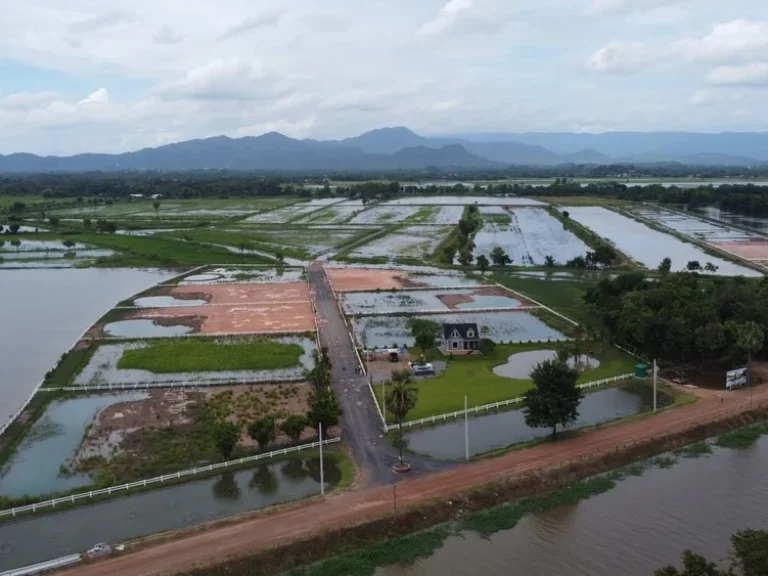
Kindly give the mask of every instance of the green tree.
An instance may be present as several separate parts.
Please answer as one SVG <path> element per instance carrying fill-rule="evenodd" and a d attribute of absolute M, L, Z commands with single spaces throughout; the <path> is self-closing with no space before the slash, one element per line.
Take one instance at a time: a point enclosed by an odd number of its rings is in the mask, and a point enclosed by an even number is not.
<path fill-rule="evenodd" d="M 548 360 L 537 365 L 530 374 L 534 387 L 524 394 L 522 403 L 526 424 L 534 428 L 552 428 L 552 438 L 556 437 L 558 425 L 566 426 L 576 420 L 579 414 L 578 409 L 584 393 L 576 385 L 579 375 L 578 371 L 570 368 L 563 362 L 559 360 Z"/>
<path fill-rule="evenodd" d="M 153 203 L 153 207 L 156 214 L 157 217 L 159 214 L 159 210 L 161 205 L 160 201 L 156 200 Z"/>
<path fill-rule="evenodd" d="M 290 415 L 281 423 L 280 428 L 283 433 L 295 442 L 298 442 L 304 430 L 309 424 L 306 417 L 298 415 Z"/>
<path fill-rule="evenodd" d="M 686 266 L 687 271 L 698 271 L 702 269 L 700 262 L 696 260 L 692 260 L 694 261 L 689 261 Z"/>
<path fill-rule="evenodd" d="M 555 259 L 551 255 L 547 255 L 545 258 L 545 262 L 544 263 L 546 268 L 551 268 L 555 267 Z"/>
<path fill-rule="evenodd" d="M 487 355 L 492 354 L 495 350 L 496 346 L 492 339 L 485 338 L 481 338 L 478 345 L 478 349 L 482 355 Z"/>
<path fill-rule="evenodd" d="M 52 227 L 56 227 L 59 225 L 60 221 L 59 217 L 58 217 L 53 216 L 49 217 L 48 222 Z"/>
<path fill-rule="evenodd" d="M 10 234 L 14 235 L 18 233 L 20 229 L 20 225 L 17 223 L 13 223 L 8 226 L 8 229 L 10 233 Z"/>
<path fill-rule="evenodd" d="M 600 244 L 593 253 L 592 258 L 594 264 L 598 266 L 607 267 L 611 266 L 611 265 L 617 257 L 617 253 L 613 247 L 607 244 Z"/>
<path fill-rule="evenodd" d="M 92 224 L 92 222 L 90 218 L 87 218 L 83 220 L 83 227 L 86 229 L 90 229 Z"/>
<path fill-rule="evenodd" d="M 664 276 L 670 273 L 672 264 L 671 258 L 665 257 L 657 268 L 660 273 Z"/>
<path fill-rule="evenodd" d="M 715 273 L 719 270 L 719 267 L 715 265 L 711 262 L 707 262 L 704 267 L 704 269 L 706 272 L 714 274 Z"/>
<path fill-rule="evenodd" d="M 472 262 L 473 258 L 472 251 L 465 249 L 459 250 L 458 262 L 463 266 L 469 266 Z"/>
<path fill-rule="evenodd" d="M 388 410 L 396 420 L 398 427 L 398 437 L 402 440 L 402 424 L 408 412 L 415 407 L 418 395 L 418 390 L 413 386 L 411 373 L 407 370 L 398 370 L 393 372 L 389 381 L 386 386 L 385 404 Z M 406 447 L 401 445 L 399 452 L 400 464 L 404 463 L 403 451 Z"/>
<path fill-rule="evenodd" d="M 512 263 L 512 259 L 508 255 L 501 246 L 494 246 L 490 254 L 491 259 L 495 266 L 502 267 Z"/>
<path fill-rule="evenodd" d="M 229 460 L 232 453 L 239 440 L 240 433 L 240 429 L 238 425 L 232 422 L 226 421 L 220 421 L 214 425 L 213 431 L 214 441 L 224 460 Z"/>
<path fill-rule="evenodd" d="M 251 423 L 248 427 L 248 435 L 257 442 L 261 450 L 265 449 L 269 444 L 273 443 L 276 437 L 276 423 L 273 416 L 265 416 Z"/>
<path fill-rule="evenodd" d="M 314 390 L 311 394 L 309 400 L 309 410 L 306 416 L 310 426 L 311 426 L 317 431 L 322 423 L 324 431 L 339 424 L 342 412 L 338 402 L 333 392 L 329 387 L 321 390 Z"/>
<path fill-rule="evenodd" d="M 696 554 L 689 550 L 683 552 L 683 567 L 682 571 L 671 565 L 655 571 L 655 576 L 766 576 L 768 572 L 768 532 L 763 530 L 753 530 L 749 529 L 738 532 L 731 537 L 731 543 L 733 550 L 729 567 L 725 569 L 718 568 L 717 564 L 706 560 L 703 556 Z"/>
<path fill-rule="evenodd" d="M 481 273 L 485 273 L 488 268 L 490 263 L 487 257 L 483 254 L 482 254 L 476 258 L 476 265 L 478 269 L 479 269 Z"/>

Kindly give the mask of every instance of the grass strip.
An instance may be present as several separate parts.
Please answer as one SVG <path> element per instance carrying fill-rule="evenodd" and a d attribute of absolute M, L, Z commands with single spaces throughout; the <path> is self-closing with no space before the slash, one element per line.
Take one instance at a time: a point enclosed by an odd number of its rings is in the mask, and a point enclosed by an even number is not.
<path fill-rule="evenodd" d="M 117 364 L 117 369 L 142 369 L 158 374 L 215 371 L 256 370 L 274 370 L 298 367 L 303 350 L 299 344 L 289 344 L 266 339 L 236 339 L 208 341 L 201 339 L 168 339 L 157 342 L 153 342 L 142 348 L 125 350 Z"/>
<path fill-rule="evenodd" d="M 759 424 L 727 433 L 717 438 L 716 445 L 722 447 L 742 449 L 751 447 L 764 435 L 768 434 L 768 422 L 764 422 Z"/>

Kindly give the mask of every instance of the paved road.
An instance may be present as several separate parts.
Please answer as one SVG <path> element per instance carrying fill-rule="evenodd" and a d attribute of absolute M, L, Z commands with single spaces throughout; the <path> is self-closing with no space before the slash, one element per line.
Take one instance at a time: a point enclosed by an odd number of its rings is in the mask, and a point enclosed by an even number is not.
<path fill-rule="evenodd" d="M 342 408 L 342 438 L 350 447 L 361 472 L 357 487 L 361 489 L 370 486 L 400 481 L 403 477 L 392 472 L 392 466 L 397 462 L 397 453 L 383 437 L 382 424 L 369 389 L 365 376 L 356 374 L 355 369 L 359 364 L 345 324 L 321 264 L 315 263 L 309 266 L 309 281 L 318 312 L 318 324 L 321 346 L 327 347 L 332 364 L 332 376 L 333 386 Z M 412 466 L 410 476 L 433 472 L 457 466 L 456 463 L 431 460 L 409 455 L 407 460 Z"/>

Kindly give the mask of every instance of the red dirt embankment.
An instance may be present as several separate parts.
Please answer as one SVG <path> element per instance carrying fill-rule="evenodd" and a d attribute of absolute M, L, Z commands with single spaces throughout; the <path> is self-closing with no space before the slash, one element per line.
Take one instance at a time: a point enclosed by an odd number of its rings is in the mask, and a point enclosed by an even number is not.
<path fill-rule="evenodd" d="M 105 561 L 84 565 L 62 572 L 68 576 L 131 576 L 168 575 L 193 568 L 222 562 L 226 559 L 273 548 L 343 527 L 374 520 L 391 514 L 393 506 L 393 491 L 389 485 L 362 491 L 350 491 L 333 494 L 323 500 L 315 499 L 261 513 L 234 523 L 191 530 L 172 539 L 150 541 L 145 547 Z M 449 471 L 403 481 L 397 487 L 398 511 L 404 511 L 437 498 L 453 498 L 473 488 L 546 469 L 566 461 L 591 458 L 615 453 L 618 447 L 656 439 L 660 436 L 687 431 L 751 408 L 768 405 L 768 386 L 755 389 L 752 399 L 750 389 L 724 393 L 695 390 L 700 399 L 697 403 L 586 432 L 572 440 L 543 444 L 531 449 L 512 452 L 498 458 L 481 461 Z"/>

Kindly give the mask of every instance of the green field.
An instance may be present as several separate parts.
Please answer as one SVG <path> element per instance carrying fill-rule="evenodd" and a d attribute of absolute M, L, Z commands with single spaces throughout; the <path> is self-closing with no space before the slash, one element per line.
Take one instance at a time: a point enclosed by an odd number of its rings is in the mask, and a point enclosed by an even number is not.
<path fill-rule="evenodd" d="M 556 344 L 516 344 L 512 345 L 498 345 L 492 355 L 455 357 L 450 360 L 448 369 L 437 377 L 417 382 L 415 386 L 418 390 L 418 399 L 416 407 L 407 415 L 408 421 L 464 409 L 464 395 L 468 395 L 468 406 L 473 407 L 518 397 L 533 386 L 529 379 L 518 380 L 498 376 L 493 373 L 493 368 L 506 363 L 510 355 L 529 350 L 556 349 Z M 583 370 L 579 379 L 580 384 L 633 372 L 637 360 L 614 348 L 606 348 L 603 352 L 596 351 L 591 355 L 600 361 L 600 367 Z M 382 402 L 383 386 L 379 385 L 374 387 L 380 403 Z M 388 416 L 390 423 L 395 422 Z"/>
<path fill-rule="evenodd" d="M 158 374 L 213 371 L 260 370 L 274 370 L 298 367 L 303 350 L 299 344 L 289 344 L 263 339 L 252 340 L 244 339 L 219 340 L 215 341 L 196 339 L 168 339 L 160 342 L 153 342 L 144 348 L 125 350 L 117 364 L 118 369 L 139 369 Z"/>
<path fill-rule="evenodd" d="M 564 206 L 623 206 L 631 203 L 623 200 L 608 198 L 584 196 L 566 196 L 562 197 L 550 196 L 535 197 L 538 200 L 552 204 Z"/>

